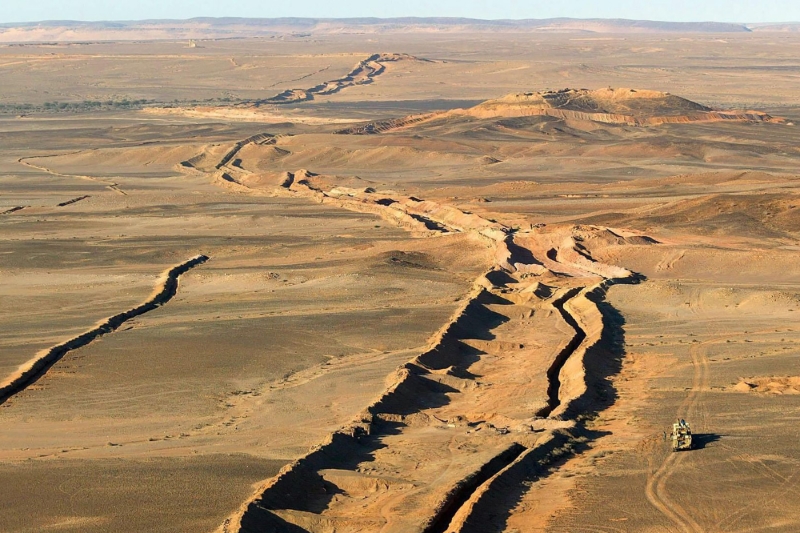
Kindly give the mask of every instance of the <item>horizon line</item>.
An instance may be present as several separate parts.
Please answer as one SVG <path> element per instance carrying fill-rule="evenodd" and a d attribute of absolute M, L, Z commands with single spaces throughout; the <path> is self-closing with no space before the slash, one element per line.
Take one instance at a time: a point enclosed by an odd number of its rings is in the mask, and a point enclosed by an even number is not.
<path fill-rule="evenodd" d="M 643 19 L 619 17 L 557 17 L 535 18 L 500 18 L 496 19 L 450 16 L 410 16 L 386 17 L 366 16 L 332 17 L 287 16 L 279 17 L 208 16 L 198 16 L 186 18 L 153 18 L 131 19 L 52 19 L 0 22 L 0 26 L 5 26 L 19 24 L 27 24 L 82 23 L 86 24 L 97 23 L 131 23 L 154 22 L 188 22 L 200 20 L 285 21 L 366 21 L 370 20 L 383 21 L 412 20 L 429 21 L 501 22 L 564 21 L 614 21 L 660 23 L 671 24 L 720 24 L 745 26 L 759 24 L 777 25 L 782 24 L 800 24 L 800 20 L 794 21 L 762 21 L 736 22 L 713 20 L 675 20 Z"/>

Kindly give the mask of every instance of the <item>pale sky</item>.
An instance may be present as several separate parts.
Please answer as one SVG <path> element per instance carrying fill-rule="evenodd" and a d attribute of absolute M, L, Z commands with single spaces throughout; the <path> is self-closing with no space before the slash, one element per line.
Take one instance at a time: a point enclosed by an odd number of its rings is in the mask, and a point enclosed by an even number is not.
<path fill-rule="evenodd" d="M 104 20 L 183 19 L 195 17 L 302 17 L 323 18 L 346 17 L 399 17 L 404 16 L 435 17 L 464 17 L 490 19 L 550 18 L 557 17 L 588 18 L 621 18 L 668 21 L 771 22 L 800 21 L 800 0 L 405 0 L 399 1 L 365 0 L 143 0 L 0 0 L 0 23 L 51 20 Z"/>

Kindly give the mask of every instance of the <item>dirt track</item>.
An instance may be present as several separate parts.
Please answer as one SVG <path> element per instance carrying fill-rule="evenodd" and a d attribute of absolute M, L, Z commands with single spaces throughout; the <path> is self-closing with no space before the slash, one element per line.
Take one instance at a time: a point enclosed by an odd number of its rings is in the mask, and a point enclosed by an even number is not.
<path fill-rule="evenodd" d="M 649 476 L 646 491 L 648 501 L 675 524 L 678 529 L 686 533 L 699 533 L 706 531 L 692 517 L 688 510 L 679 503 L 671 499 L 665 487 L 676 466 L 685 458 L 686 454 L 675 453 L 667 456 L 657 470 Z M 685 400 L 680 405 L 676 414 L 677 419 L 689 419 L 695 421 L 695 431 L 702 434 L 706 429 L 704 421 L 704 417 L 698 409 L 702 400 L 702 395 L 709 387 L 708 361 L 702 344 L 692 345 L 691 351 L 692 365 L 694 369 L 694 375 L 691 389 Z"/>

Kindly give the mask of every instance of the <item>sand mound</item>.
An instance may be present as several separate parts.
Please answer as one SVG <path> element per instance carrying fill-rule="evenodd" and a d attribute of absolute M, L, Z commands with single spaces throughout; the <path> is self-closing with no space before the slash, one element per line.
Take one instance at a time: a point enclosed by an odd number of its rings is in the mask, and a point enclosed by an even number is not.
<path fill-rule="evenodd" d="M 234 166 L 237 166 L 255 172 L 264 172 L 273 170 L 275 163 L 290 155 L 293 152 L 273 145 L 267 145 L 251 144 L 242 148 L 237 157 L 238 161 L 233 161 L 240 164 Z"/>
<path fill-rule="evenodd" d="M 800 394 L 800 377 L 794 376 L 790 377 L 767 377 L 743 379 L 732 389 L 739 392 L 750 392 L 774 394 Z"/>

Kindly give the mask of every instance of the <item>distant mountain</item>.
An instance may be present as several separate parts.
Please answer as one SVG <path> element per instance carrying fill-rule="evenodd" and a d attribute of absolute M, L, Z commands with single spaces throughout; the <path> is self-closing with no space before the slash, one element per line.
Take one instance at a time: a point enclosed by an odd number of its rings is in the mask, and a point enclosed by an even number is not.
<path fill-rule="evenodd" d="M 800 22 L 790 22 L 788 23 L 773 23 L 751 24 L 747 25 L 750 30 L 756 32 L 762 32 L 766 31 L 775 32 L 800 32 Z"/>
<path fill-rule="evenodd" d="M 306 34 L 310 35 L 382 33 L 433 33 L 501 32 L 508 33 L 531 32 L 633 33 L 722 33 L 764 31 L 773 28 L 789 32 L 780 25 L 752 25 L 710 22 L 666 22 L 617 19 L 573 19 L 567 18 L 511 20 L 487 20 L 460 18 L 423 18 L 408 17 L 391 19 L 371 18 L 316 19 L 308 18 L 277 18 L 273 19 L 245 18 L 197 18 L 185 20 L 154 20 L 107 22 L 54 21 L 0 24 L 0 43 L 50 41 L 66 42 L 100 40 L 179 39 L 253 37 Z"/>

